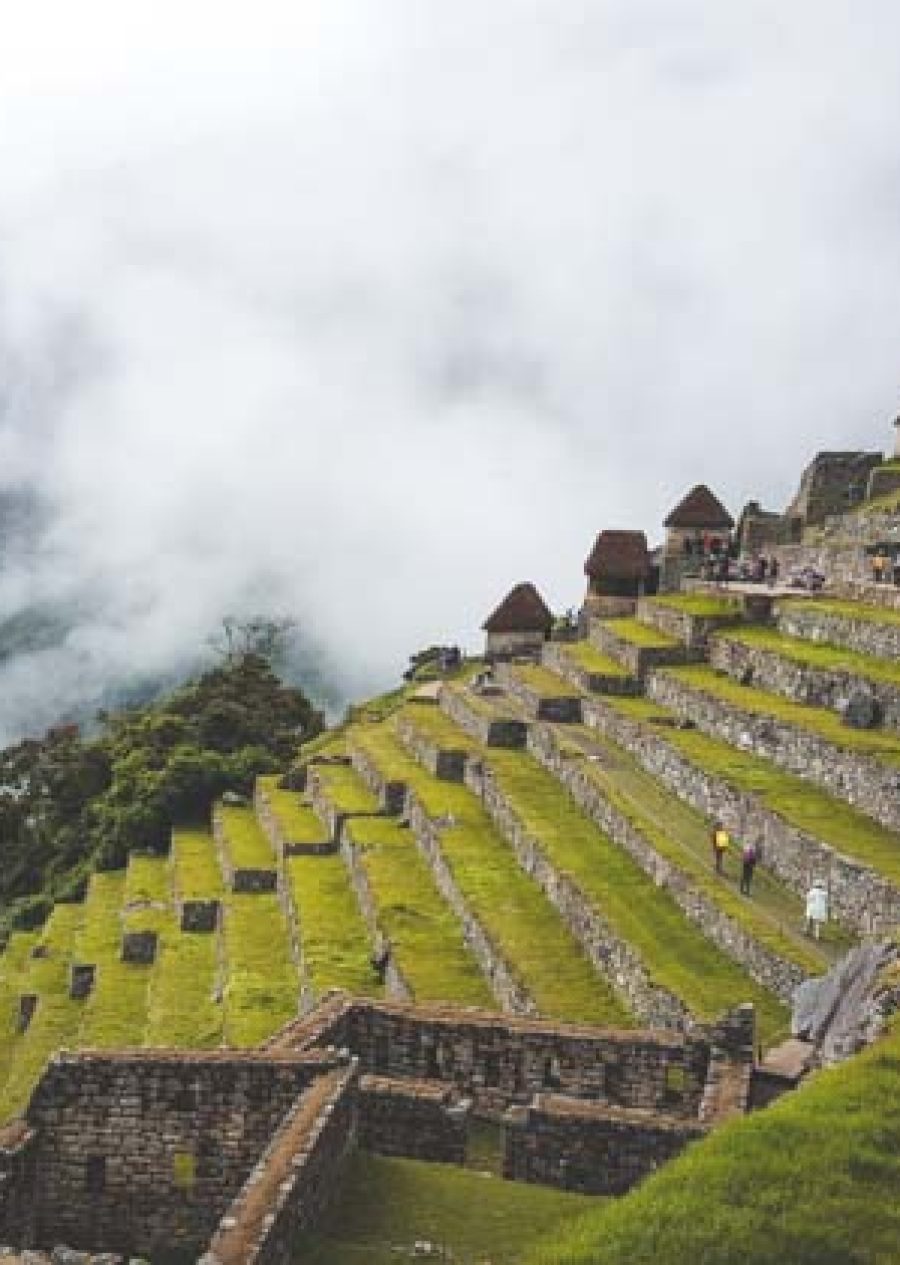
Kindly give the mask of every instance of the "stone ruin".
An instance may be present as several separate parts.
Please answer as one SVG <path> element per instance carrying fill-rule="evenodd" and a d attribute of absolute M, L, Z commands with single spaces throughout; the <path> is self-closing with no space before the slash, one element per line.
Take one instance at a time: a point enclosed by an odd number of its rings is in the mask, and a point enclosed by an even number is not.
<path fill-rule="evenodd" d="M 685 1033 L 595 1029 L 473 1010 L 357 1000 L 336 994 L 253 1052 L 134 1051 L 58 1053 L 35 1090 L 24 1119 L 0 1134 L 0 1241 L 47 1250 L 62 1241 L 83 1252 L 147 1256 L 174 1251 L 209 1265 L 287 1265 L 297 1233 L 312 1227 L 335 1191 L 342 1161 L 357 1145 L 381 1154 L 463 1164 L 472 1120 L 488 1118 L 500 1126 L 505 1177 L 594 1194 L 621 1194 L 721 1121 L 747 1110 L 753 1095 L 753 1009 L 743 1006 L 715 1026 Z"/>

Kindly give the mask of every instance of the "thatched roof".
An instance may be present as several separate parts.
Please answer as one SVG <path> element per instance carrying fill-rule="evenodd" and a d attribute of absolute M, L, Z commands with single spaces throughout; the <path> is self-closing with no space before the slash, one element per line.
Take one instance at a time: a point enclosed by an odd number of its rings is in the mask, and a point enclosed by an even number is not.
<path fill-rule="evenodd" d="M 644 532 L 628 530 L 604 530 L 597 536 L 594 546 L 584 566 L 585 574 L 593 579 L 607 578 L 628 580 L 645 578 L 649 564 L 647 539 Z"/>
<path fill-rule="evenodd" d="M 549 632 L 553 622 L 552 614 L 534 585 L 530 581 L 516 584 L 481 627 L 489 633 L 517 632 L 522 631 Z"/>
<path fill-rule="evenodd" d="M 706 485 L 698 484 L 690 491 L 669 515 L 665 522 L 665 527 L 717 530 L 730 530 L 734 524 L 734 520 L 722 504 Z"/>

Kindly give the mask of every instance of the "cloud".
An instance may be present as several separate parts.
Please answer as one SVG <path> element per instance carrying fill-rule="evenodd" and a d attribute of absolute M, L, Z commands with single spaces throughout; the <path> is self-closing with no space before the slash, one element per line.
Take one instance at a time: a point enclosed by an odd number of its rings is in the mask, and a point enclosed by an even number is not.
<path fill-rule="evenodd" d="M 476 643 L 479 622 L 510 583 L 530 576 L 561 606 L 578 601 L 583 556 L 600 526 L 657 526 L 688 483 L 706 479 L 736 508 L 751 495 L 784 505 L 802 466 L 817 448 L 885 445 L 895 404 L 900 256 L 896 54 L 900 15 L 889 3 L 714 4 L 714 0 L 496 0 L 441 6 L 402 0 L 332 0 L 300 6 L 183 4 L 66 6 L 42 0 L 8 20 L 0 57 L 0 109 L 8 120 L 0 144 L 0 484 L 36 486 L 49 515 L 36 552 L 7 562 L 0 580 L 0 616 L 33 602 L 78 603 L 77 626 L 60 646 L 0 671 L 6 735 L 40 723 L 130 674 L 180 671 L 226 611 L 265 608 L 297 615 L 307 651 L 347 695 L 391 682 L 409 651 L 434 638 Z"/>

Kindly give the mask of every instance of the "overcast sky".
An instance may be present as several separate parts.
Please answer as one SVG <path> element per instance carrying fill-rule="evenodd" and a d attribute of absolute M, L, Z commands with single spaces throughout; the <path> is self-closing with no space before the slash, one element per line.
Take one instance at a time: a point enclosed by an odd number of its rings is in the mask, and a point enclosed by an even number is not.
<path fill-rule="evenodd" d="M 240 3 L 34 0 L 5 8 L 0 49 L 0 485 L 37 484 L 55 514 L 37 557 L 10 564 L 0 582 L 0 617 L 35 599 L 79 598 L 87 611 L 66 647 L 0 674 L 6 733 L 40 720 L 106 678 L 179 666 L 227 610 L 292 612 L 350 693 L 392 682 L 409 651 L 435 638 L 477 644 L 479 622 L 513 582 L 531 577 L 559 607 L 579 601 L 584 555 L 602 526 L 643 526 L 651 536 L 689 484 L 707 480 L 735 511 L 752 495 L 781 508 L 816 449 L 888 446 L 900 394 L 900 11 L 895 0 L 453 0 L 328 0 Z"/>

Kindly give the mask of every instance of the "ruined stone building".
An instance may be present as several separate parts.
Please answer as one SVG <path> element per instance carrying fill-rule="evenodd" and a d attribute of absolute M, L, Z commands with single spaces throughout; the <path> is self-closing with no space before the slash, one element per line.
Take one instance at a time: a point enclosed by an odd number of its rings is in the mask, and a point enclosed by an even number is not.
<path fill-rule="evenodd" d="M 734 520 L 717 496 L 703 483 L 694 486 L 665 519 L 666 536 L 662 556 L 659 585 L 662 590 L 677 589 L 684 574 L 697 568 L 697 546 L 705 539 L 727 543 L 734 526 Z"/>

